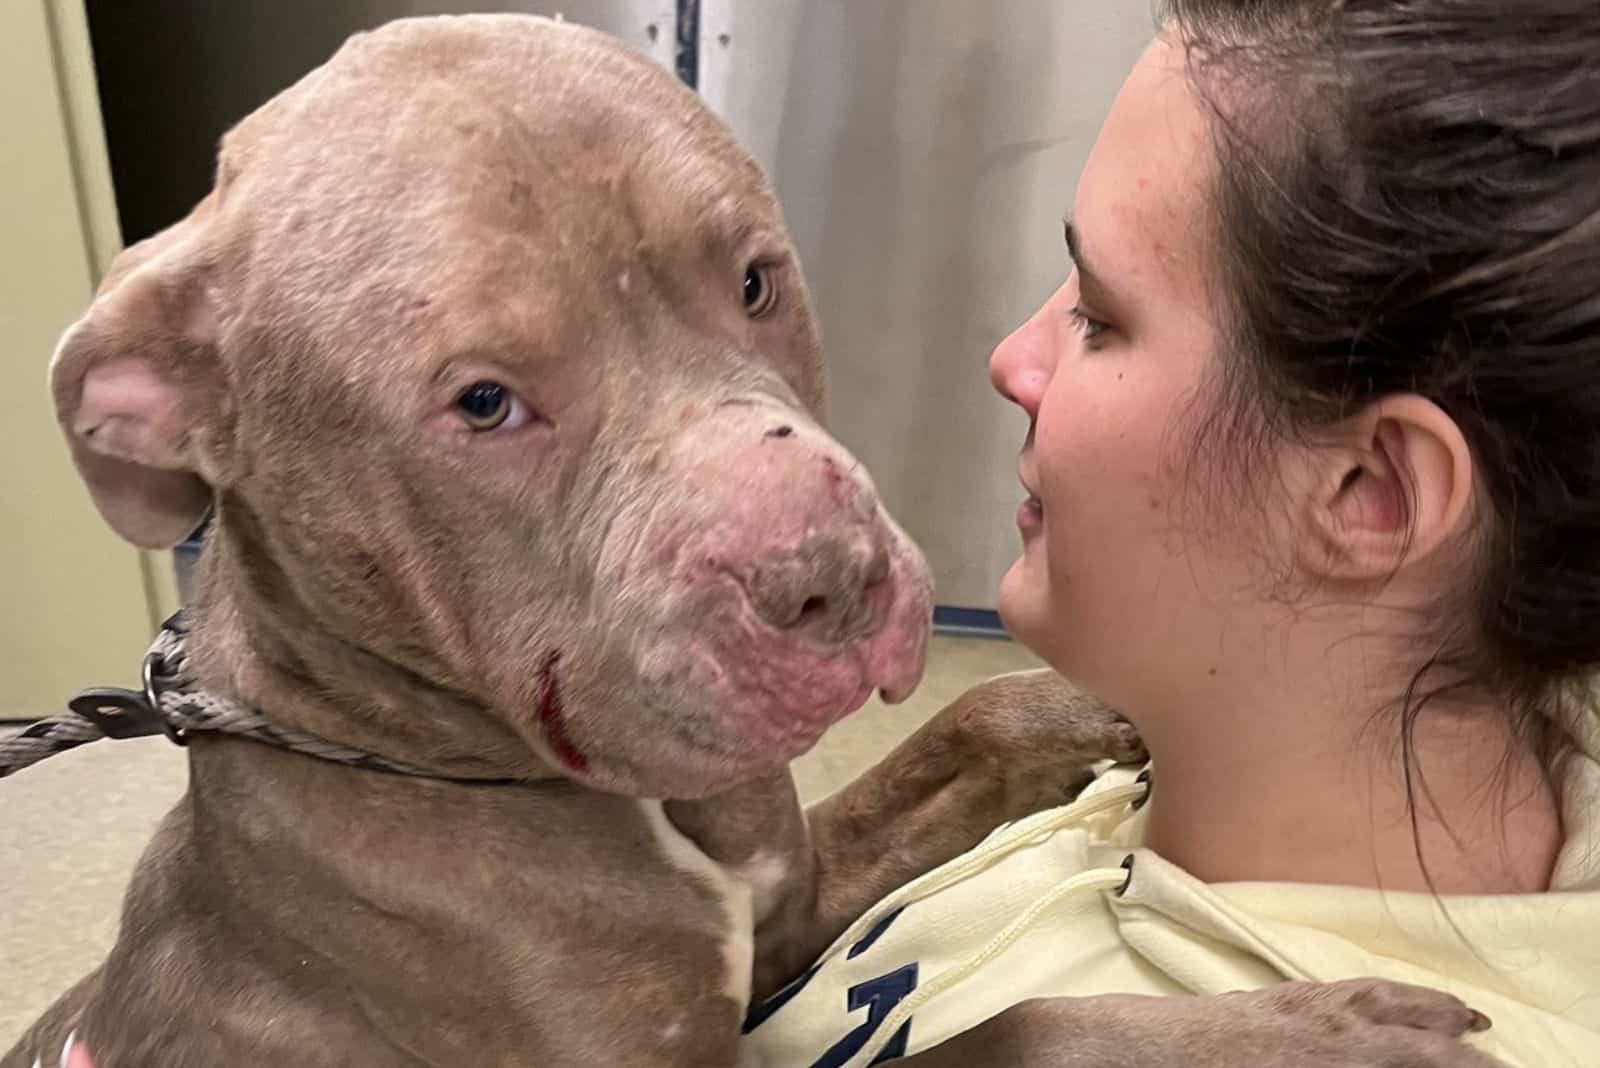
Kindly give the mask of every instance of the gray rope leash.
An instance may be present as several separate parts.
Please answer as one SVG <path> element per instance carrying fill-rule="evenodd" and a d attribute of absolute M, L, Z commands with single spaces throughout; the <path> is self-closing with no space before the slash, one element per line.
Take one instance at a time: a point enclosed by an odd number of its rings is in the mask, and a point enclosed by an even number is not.
<path fill-rule="evenodd" d="M 186 745 L 189 734 L 206 731 L 237 735 L 279 748 L 356 768 L 455 781 L 493 783 L 505 780 L 459 778 L 445 775 L 275 725 L 256 709 L 198 688 L 188 670 L 188 660 L 184 646 L 186 631 L 179 615 L 165 623 L 144 660 L 143 692 L 107 688 L 86 690 L 68 703 L 73 714 L 36 721 L 11 738 L 0 739 L 0 779 L 60 753 L 103 738 L 131 738 L 166 734 L 175 744 Z"/>
<path fill-rule="evenodd" d="M 0 779 L 56 754 L 105 737 L 102 731 L 87 721 L 74 717 L 57 717 L 36 722 L 25 728 L 18 734 L 0 741 Z"/>

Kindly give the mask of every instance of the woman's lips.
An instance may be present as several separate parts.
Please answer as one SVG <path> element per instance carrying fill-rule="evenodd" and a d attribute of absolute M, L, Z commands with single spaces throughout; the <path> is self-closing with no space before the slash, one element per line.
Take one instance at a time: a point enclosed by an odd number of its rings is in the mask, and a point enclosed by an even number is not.
<path fill-rule="evenodd" d="M 1030 495 L 1019 508 L 1017 516 L 1017 523 L 1020 529 L 1025 533 L 1041 528 L 1043 521 L 1043 509 L 1042 502 L 1036 497 Z"/>

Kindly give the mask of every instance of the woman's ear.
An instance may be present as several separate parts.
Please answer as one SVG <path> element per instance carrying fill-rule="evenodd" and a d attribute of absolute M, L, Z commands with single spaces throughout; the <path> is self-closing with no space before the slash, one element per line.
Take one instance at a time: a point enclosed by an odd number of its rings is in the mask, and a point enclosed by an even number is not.
<path fill-rule="evenodd" d="M 1306 502 L 1308 539 L 1303 562 L 1314 572 L 1328 578 L 1357 581 L 1384 579 L 1411 565 L 1428 559 L 1462 532 L 1469 518 L 1474 488 L 1472 453 L 1454 420 L 1438 406 L 1418 395 L 1397 395 L 1375 403 L 1341 428 L 1338 443 L 1313 450 L 1311 492 Z"/>
<path fill-rule="evenodd" d="M 50 381 L 59 423 L 68 440 L 73 459 L 102 516 L 119 535 L 143 548 L 167 548 L 187 538 L 199 525 L 212 501 L 212 489 L 199 473 L 204 465 L 198 451 L 204 421 L 221 407 L 217 393 L 216 322 L 200 253 L 209 205 L 204 202 L 188 219 L 126 251 L 116 260 L 89 311 L 65 332 L 50 366 Z"/>

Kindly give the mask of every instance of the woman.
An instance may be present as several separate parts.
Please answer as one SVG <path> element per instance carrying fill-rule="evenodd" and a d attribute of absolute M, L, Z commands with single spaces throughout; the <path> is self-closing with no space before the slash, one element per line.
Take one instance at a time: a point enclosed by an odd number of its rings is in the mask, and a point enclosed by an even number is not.
<path fill-rule="evenodd" d="M 1147 739 L 1155 775 L 1148 805 L 1128 769 L 1109 771 L 1076 806 L 995 836 L 972 856 L 892 897 L 843 937 L 814 973 L 757 1012 L 750 1040 L 763 1064 L 859 1065 L 963 1035 L 926 1064 L 1010 1063 L 995 1053 L 1006 1009 L 1029 998 L 1067 995 L 1216 993 L 1294 979 L 1382 976 L 1452 991 L 1494 1020 L 1471 1044 L 1515 1065 L 1600 1065 L 1600 732 L 1587 684 L 1600 661 L 1600 23 L 1587 0 L 1174 0 L 1160 35 L 1127 80 L 1082 175 L 1066 237 L 1076 268 L 1062 289 L 992 355 L 993 384 L 1032 420 L 1020 461 L 1022 556 L 1003 582 L 1000 607 L 1009 629 L 1066 675 L 1123 710 Z M 1034 1035 L 1029 1064 L 1062 1064 L 1084 1037 L 1066 1026 L 1055 1043 Z"/>

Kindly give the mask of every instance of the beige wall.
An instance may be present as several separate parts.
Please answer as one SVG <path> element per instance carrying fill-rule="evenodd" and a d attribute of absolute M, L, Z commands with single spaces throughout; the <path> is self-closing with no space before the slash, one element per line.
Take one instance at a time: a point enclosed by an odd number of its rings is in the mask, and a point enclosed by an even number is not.
<path fill-rule="evenodd" d="M 82 9 L 74 0 L 17 0 L 0 5 L 0 143 L 7 147 L 0 170 L 0 458 L 0 718 L 54 713 L 72 693 L 88 685 L 132 684 L 156 614 L 172 600 L 165 559 L 147 561 L 104 528 L 77 480 L 52 417 L 46 389 L 47 362 L 61 332 L 84 308 L 117 239 Z"/>

